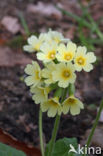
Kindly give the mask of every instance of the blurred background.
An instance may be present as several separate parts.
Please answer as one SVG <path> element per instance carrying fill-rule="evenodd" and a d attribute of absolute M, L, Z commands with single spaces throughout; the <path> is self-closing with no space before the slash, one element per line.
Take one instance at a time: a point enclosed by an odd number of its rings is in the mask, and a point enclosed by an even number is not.
<path fill-rule="evenodd" d="M 78 77 L 76 83 L 76 96 L 82 100 L 85 104 L 85 108 L 80 115 L 72 117 L 73 116 L 69 115 L 62 116 L 58 138 L 67 137 L 76 137 L 81 144 L 83 144 L 87 138 L 97 113 L 100 102 L 103 97 L 103 0 L 60 0 L 41 0 L 43 1 L 35 0 L 4 0 L 0 2 L 0 127 L 4 133 L 6 132 L 16 139 L 30 145 L 39 147 L 38 124 L 38 106 L 34 104 L 32 100 L 30 95 L 29 90 L 25 85 L 23 81 L 25 76 L 24 71 L 25 65 L 29 63 L 34 59 L 35 61 L 35 55 L 23 52 L 23 46 L 26 42 L 27 38 L 32 34 L 39 35 L 39 33 L 48 31 L 50 28 L 57 31 L 61 32 L 67 38 L 69 38 L 78 44 L 85 45 L 89 51 L 93 51 L 97 57 L 97 61 L 94 65 L 94 70 L 89 73 L 82 72 L 80 75 L 78 72 Z M 92 142 L 92 146 L 99 146 L 103 148 L 103 111 L 97 128 Z M 44 127 L 43 126 L 44 134 L 44 139 L 46 143 L 49 140 L 51 135 L 51 130 L 53 126 L 54 119 L 48 118 L 45 113 L 43 117 Z M 5 136 L 2 136 L 4 141 L 6 140 Z"/>

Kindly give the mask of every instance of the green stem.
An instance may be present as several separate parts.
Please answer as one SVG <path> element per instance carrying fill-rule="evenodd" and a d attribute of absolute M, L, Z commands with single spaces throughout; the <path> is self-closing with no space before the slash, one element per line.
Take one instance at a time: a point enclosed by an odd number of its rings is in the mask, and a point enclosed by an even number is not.
<path fill-rule="evenodd" d="M 42 156 L 44 156 L 44 150 L 43 139 L 42 126 L 42 112 L 40 107 L 39 116 L 39 133 L 40 141 L 40 145 Z"/>
<path fill-rule="evenodd" d="M 54 127 L 52 134 L 52 137 L 51 137 L 49 149 L 48 156 L 52 156 L 53 149 L 55 142 L 58 130 L 60 121 L 60 117 L 61 116 L 57 115 L 55 120 Z M 63 102 L 66 96 L 67 90 L 67 89 L 68 88 L 64 89 L 62 98 L 61 99 L 61 104 Z"/>
<path fill-rule="evenodd" d="M 103 100 L 102 100 L 98 113 L 95 121 L 92 129 L 90 134 L 88 138 L 87 145 L 88 148 L 90 144 L 94 133 L 98 123 L 101 113 L 101 112 L 103 108 Z"/>
<path fill-rule="evenodd" d="M 59 126 L 60 121 L 60 117 L 61 116 L 57 115 L 55 120 L 54 127 L 52 134 L 52 137 L 50 143 L 49 149 L 48 156 L 52 156 L 53 149 L 56 138 Z"/>
<path fill-rule="evenodd" d="M 93 136 L 98 123 L 101 113 L 101 112 L 103 108 L 103 101 L 102 99 L 98 113 L 96 117 L 96 119 L 93 126 L 87 141 L 86 146 L 87 144 L 87 150 L 91 142 Z M 87 154 L 83 155 L 85 156 Z"/>
<path fill-rule="evenodd" d="M 75 85 L 74 84 L 70 84 L 68 88 L 69 90 L 69 96 L 74 95 L 75 91 Z"/>

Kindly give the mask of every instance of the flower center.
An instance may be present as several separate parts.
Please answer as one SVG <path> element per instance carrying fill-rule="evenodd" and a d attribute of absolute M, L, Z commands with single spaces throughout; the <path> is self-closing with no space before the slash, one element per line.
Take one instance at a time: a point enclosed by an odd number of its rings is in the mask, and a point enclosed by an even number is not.
<path fill-rule="evenodd" d="M 49 52 L 48 57 L 50 59 L 54 59 L 55 57 L 55 53 L 56 52 L 53 51 Z"/>
<path fill-rule="evenodd" d="M 57 43 L 61 42 L 60 41 L 60 39 L 56 37 L 55 36 L 54 41 Z"/>
<path fill-rule="evenodd" d="M 39 71 L 36 71 L 35 74 L 36 79 L 39 79 Z"/>
<path fill-rule="evenodd" d="M 68 103 L 73 104 L 75 104 L 76 100 L 72 98 L 69 98 L 68 101 Z"/>
<path fill-rule="evenodd" d="M 36 44 L 34 49 L 38 51 L 40 48 L 40 43 L 38 43 Z"/>
<path fill-rule="evenodd" d="M 64 58 L 69 61 L 72 57 L 71 54 L 65 54 Z"/>
<path fill-rule="evenodd" d="M 63 71 L 63 77 L 67 78 L 70 77 L 71 74 L 70 73 L 68 70 L 64 70 L 66 71 Z"/>
<path fill-rule="evenodd" d="M 54 107 L 57 107 L 58 105 L 56 102 L 52 101 L 50 101 L 50 105 Z"/>
<path fill-rule="evenodd" d="M 77 60 L 77 63 L 80 65 L 84 65 L 85 63 L 85 58 L 81 57 L 80 56 Z"/>

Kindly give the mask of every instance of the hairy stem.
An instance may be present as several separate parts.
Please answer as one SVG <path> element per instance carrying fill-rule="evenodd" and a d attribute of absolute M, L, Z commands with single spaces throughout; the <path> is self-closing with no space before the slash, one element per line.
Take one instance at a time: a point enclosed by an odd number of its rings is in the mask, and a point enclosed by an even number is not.
<path fill-rule="evenodd" d="M 87 146 L 88 148 L 90 144 L 94 133 L 98 123 L 102 109 L 103 109 L 103 100 L 102 100 L 98 113 L 95 121 L 90 134 L 87 141 Z"/>
<path fill-rule="evenodd" d="M 54 127 L 52 134 L 52 139 L 51 137 L 49 149 L 48 156 L 52 156 L 53 149 L 56 138 L 59 126 L 60 121 L 60 117 L 61 116 L 57 115 L 55 120 Z"/>
<path fill-rule="evenodd" d="M 60 121 L 60 117 L 61 116 L 57 115 L 55 120 L 54 127 L 52 134 L 52 137 L 50 141 L 49 149 L 48 156 L 52 156 L 52 154 L 55 142 L 58 130 Z M 65 90 L 64 88 L 61 99 L 61 104 L 65 99 L 67 94 L 68 88 L 66 88 Z M 71 94 L 71 93 L 70 92 L 70 94 Z"/>
<path fill-rule="evenodd" d="M 93 136 L 96 128 L 98 124 L 99 119 L 101 114 L 101 112 L 103 108 L 103 101 L 102 99 L 99 110 L 97 115 L 93 126 L 87 141 L 86 146 L 87 144 L 87 150 L 88 148 L 89 147 Z M 84 156 L 86 155 L 85 153 Z M 84 149 L 85 149 L 85 148 L 84 147 Z"/>
<path fill-rule="evenodd" d="M 44 156 L 44 149 L 43 140 L 43 136 L 42 123 L 42 112 L 40 107 L 39 116 L 39 133 L 40 141 L 40 145 L 42 156 Z"/>

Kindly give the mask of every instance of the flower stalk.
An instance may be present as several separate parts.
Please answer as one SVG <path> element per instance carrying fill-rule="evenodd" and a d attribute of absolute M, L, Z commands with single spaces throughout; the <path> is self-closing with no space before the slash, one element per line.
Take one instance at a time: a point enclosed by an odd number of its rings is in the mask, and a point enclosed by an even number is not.
<path fill-rule="evenodd" d="M 86 146 L 87 144 L 87 150 L 88 148 L 89 147 L 92 140 L 92 138 L 94 134 L 96 128 L 98 124 L 101 113 L 103 109 L 103 101 L 102 99 L 99 110 L 97 115 L 93 126 L 87 141 Z M 86 154 L 83 155 L 86 156 Z"/>
<path fill-rule="evenodd" d="M 52 139 L 51 137 L 50 145 L 49 149 L 48 156 L 52 156 L 53 149 L 55 142 L 58 130 L 60 121 L 60 117 L 61 116 L 57 115 L 55 120 L 54 127 L 52 134 Z M 61 102 L 62 104 L 65 99 L 67 94 L 68 88 L 67 88 L 63 90 L 63 95 L 61 99 Z M 74 93 L 72 92 L 75 90 L 71 89 L 73 90 L 69 90 L 69 93 L 70 95 Z M 74 86 L 72 83 L 71 87 L 74 88 Z"/>
<path fill-rule="evenodd" d="M 54 127 L 52 134 L 52 139 L 51 137 L 49 149 L 48 156 L 52 156 L 53 149 L 56 138 L 59 126 L 60 121 L 60 117 L 61 116 L 57 115 L 55 120 Z"/>
<path fill-rule="evenodd" d="M 90 144 L 94 133 L 98 123 L 101 113 L 101 112 L 103 108 L 103 100 L 102 100 L 98 113 L 95 121 L 90 134 L 87 141 L 87 146 L 88 148 Z"/>
<path fill-rule="evenodd" d="M 44 156 L 44 149 L 43 140 L 43 136 L 42 123 L 42 112 L 40 107 L 39 114 L 39 130 L 40 144 L 41 152 L 42 156 Z"/>

